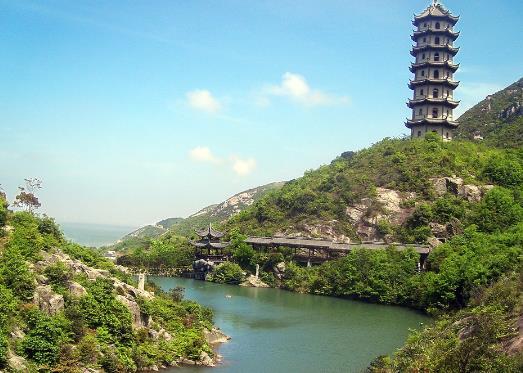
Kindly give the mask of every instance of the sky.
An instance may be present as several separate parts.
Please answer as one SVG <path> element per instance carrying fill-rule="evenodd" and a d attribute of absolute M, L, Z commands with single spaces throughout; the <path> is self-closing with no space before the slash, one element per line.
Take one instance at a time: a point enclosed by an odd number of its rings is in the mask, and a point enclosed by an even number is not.
<path fill-rule="evenodd" d="M 410 77 L 412 17 L 428 6 L 430 0 L 295 0 L 179 0 L 93 1 L 45 0 L 0 0 L 0 184 L 11 200 L 25 178 L 36 177 L 44 182 L 38 194 L 42 205 L 41 211 L 61 221 L 140 226 L 168 217 L 188 216 L 206 205 L 220 202 L 240 191 L 275 181 L 289 180 L 330 161 L 344 151 L 361 149 L 386 137 L 399 137 L 408 133 L 403 123 L 410 112 L 405 103 L 411 94 L 406 84 Z M 461 18 L 456 28 L 462 32 L 456 44 L 462 48 L 455 60 L 462 64 L 456 78 L 462 82 L 455 95 L 462 102 L 458 114 L 523 76 L 522 0 L 448 0 L 443 3 Z"/>

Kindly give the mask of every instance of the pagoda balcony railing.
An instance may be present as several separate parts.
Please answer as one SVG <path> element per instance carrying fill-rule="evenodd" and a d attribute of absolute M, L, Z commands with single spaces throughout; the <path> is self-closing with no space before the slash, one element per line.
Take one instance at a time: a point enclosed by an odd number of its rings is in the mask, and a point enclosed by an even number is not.
<path fill-rule="evenodd" d="M 438 29 L 430 27 L 427 28 L 423 30 L 415 30 L 413 31 L 412 40 L 415 41 L 421 36 L 428 33 L 442 34 L 446 34 L 450 35 L 455 41 L 459 36 L 461 32 L 455 32 L 450 28 Z"/>

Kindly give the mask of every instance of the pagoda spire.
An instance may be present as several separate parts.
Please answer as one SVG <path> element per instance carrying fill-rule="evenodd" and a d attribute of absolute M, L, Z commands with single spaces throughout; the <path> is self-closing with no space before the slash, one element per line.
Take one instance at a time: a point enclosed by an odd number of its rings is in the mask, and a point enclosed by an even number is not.
<path fill-rule="evenodd" d="M 407 103 L 408 107 L 412 109 L 412 116 L 405 124 L 411 131 L 411 138 L 423 137 L 427 132 L 434 132 L 438 134 L 446 141 L 450 141 L 453 136 L 453 131 L 458 125 L 453 116 L 453 111 L 460 103 L 454 100 L 454 91 L 460 83 L 454 80 L 454 73 L 459 69 L 459 64 L 455 64 L 453 60 L 460 49 L 453 45 L 459 36 L 459 32 L 455 32 L 453 28 L 459 20 L 459 17 L 453 16 L 449 10 L 445 9 L 439 0 L 432 0 L 432 5 L 414 17 L 413 24 L 416 28 L 411 39 L 416 43 L 410 51 L 415 60 L 411 65 L 410 70 L 415 76 L 409 83 L 409 87 L 413 92 L 413 97 Z"/>

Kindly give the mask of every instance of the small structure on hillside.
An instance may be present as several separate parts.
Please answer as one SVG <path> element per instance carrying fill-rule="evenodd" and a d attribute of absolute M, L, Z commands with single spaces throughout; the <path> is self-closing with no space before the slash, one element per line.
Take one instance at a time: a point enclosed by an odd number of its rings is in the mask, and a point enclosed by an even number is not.
<path fill-rule="evenodd" d="M 214 262 L 216 264 L 226 261 L 228 261 L 230 255 L 226 249 L 230 243 L 221 241 L 225 233 L 213 229 L 211 224 L 209 224 L 208 227 L 201 230 L 195 230 L 196 234 L 199 236 L 199 240 L 191 242 L 196 250 L 195 255 L 197 259 L 203 259 Z"/>
<path fill-rule="evenodd" d="M 434 132 L 441 136 L 444 141 L 450 141 L 453 136 L 453 131 L 458 125 L 453 116 L 453 111 L 460 103 L 453 99 L 454 91 L 460 83 L 452 78 L 458 69 L 459 65 L 454 63 L 453 59 L 460 49 L 452 45 L 458 37 L 460 32 L 455 32 L 453 28 L 460 18 L 452 15 L 438 0 L 433 0 L 431 5 L 420 14 L 415 16 L 413 24 L 416 28 L 411 39 L 416 43 L 411 52 L 415 60 L 411 65 L 410 70 L 414 75 L 414 79 L 410 81 L 409 87 L 413 92 L 413 97 L 407 104 L 412 110 L 412 116 L 405 124 L 411 131 L 411 138 L 423 137 L 427 132 Z"/>

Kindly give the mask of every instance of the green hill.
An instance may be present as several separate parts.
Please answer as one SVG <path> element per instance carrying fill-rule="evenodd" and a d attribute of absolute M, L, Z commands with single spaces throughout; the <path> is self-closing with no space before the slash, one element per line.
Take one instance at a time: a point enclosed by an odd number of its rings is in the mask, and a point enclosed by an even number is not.
<path fill-rule="evenodd" d="M 481 136 L 487 144 L 502 147 L 517 147 L 523 145 L 523 78 L 504 89 L 489 96 L 462 115 L 459 119 L 460 126 L 457 128 L 456 137 L 463 139 L 472 139 L 475 137 Z"/>
<path fill-rule="evenodd" d="M 10 212 L 4 199 L 0 194 L 0 371 L 33 372 L 133 372 L 139 370 L 157 370 L 157 366 L 172 366 L 186 359 L 209 365 L 213 351 L 205 337 L 212 327 L 212 311 L 192 302 L 169 295 L 150 285 L 143 289 L 137 288 L 133 277 L 93 250 L 66 241 L 53 219 L 27 212 Z"/>
<path fill-rule="evenodd" d="M 190 237 L 194 235 L 194 230 L 207 226 L 210 223 L 217 225 L 223 224 L 226 220 L 242 211 L 246 208 L 250 206 L 268 193 L 275 190 L 279 190 L 284 184 L 283 182 L 276 182 L 254 188 L 238 193 L 224 201 L 220 203 L 206 207 L 185 219 L 179 221 L 170 227 L 169 232 L 175 235 Z"/>
<path fill-rule="evenodd" d="M 168 218 L 160 221 L 154 225 L 150 225 L 142 227 L 130 233 L 123 237 L 115 244 L 106 248 L 106 250 L 127 251 L 135 249 L 149 248 L 152 239 L 158 238 L 164 235 L 170 236 L 178 236 L 191 237 L 195 230 L 206 226 L 210 223 L 220 225 L 229 218 L 251 205 L 269 192 L 280 188 L 285 184 L 282 182 L 275 182 L 241 192 L 218 204 L 211 205 L 206 207 L 186 218 Z"/>
<path fill-rule="evenodd" d="M 366 149 L 337 158 L 330 164 L 313 171 L 307 171 L 303 177 L 291 181 L 279 190 L 273 191 L 239 214 L 231 218 L 227 225 L 227 230 L 237 229 L 246 234 L 263 235 L 286 234 L 342 240 L 368 240 L 381 239 L 388 235 L 400 241 L 424 241 L 431 235 L 440 236 L 453 224 L 466 218 L 457 212 L 440 216 L 446 205 L 457 207 L 479 200 L 493 184 L 505 184 L 508 179 L 492 173 L 498 162 L 507 162 L 517 178 L 521 177 L 521 165 L 523 154 L 520 150 L 507 150 L 488 147 L 484 144 L 467 141 L 442 142 L 436 138 L 430 136 L 424 140 L 386 139 Z M 414 221 L 424 214 L 432 214 L 421 221 Z M 434 213 L 424 205 L 434 205 Z"/>

